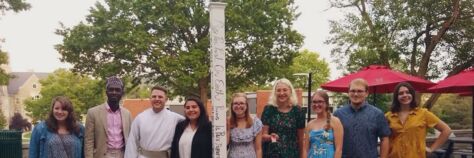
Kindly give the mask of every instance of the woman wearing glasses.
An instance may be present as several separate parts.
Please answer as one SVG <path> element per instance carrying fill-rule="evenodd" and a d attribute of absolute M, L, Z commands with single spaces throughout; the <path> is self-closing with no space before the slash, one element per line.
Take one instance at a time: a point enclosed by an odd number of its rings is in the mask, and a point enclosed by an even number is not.
<path fill-rule="evenodd" d="M 315 92 L 312 98 L 311 109 L 317 114 L 317 118 L 309 122 L 307 126 L 305 131 L 307 136 L 305 142 L 307 145 L 304 154 L 307 154 L 307 158 L 340 158 L 342 155 L 343 131 L 343 127 L 340 121 L 337 117 L 331 115 L 329 108 L 329 99 L 328 94 L 324 91 L 319 90 Z"/>
<path fill-rule="evenodd" d="M 229 146 L 229 158 L 262 158 L 261 141 L 261 136 L 262 122 L 258 118 L 250 116 L 247 98 L 245 93 L 237 93 L 232 96 L 231 112 L 231 116 L 228 120 L 227 140 L 230 141 Z"/>

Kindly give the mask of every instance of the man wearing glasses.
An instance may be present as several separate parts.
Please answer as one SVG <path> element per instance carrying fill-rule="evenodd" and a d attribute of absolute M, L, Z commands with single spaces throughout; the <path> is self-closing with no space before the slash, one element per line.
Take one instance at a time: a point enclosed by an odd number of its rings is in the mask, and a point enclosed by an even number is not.
<path fill-rule="evenodd" d="M 340 119 L 344 127 L 343 150 L 342 158 L 377 158 L 378 154 L 377 147 L 378 139 L 380 139 L 380 158 L 387 158 L 389 146 L 389 136 L 391 133 L 388 123 L 381 110 L 367 103 L 366 99 L 368 95 L 368 83 L 363 79 L 358 79 L 352 80 L 349 86 L 349 92 L 350 103 L 347 104 L 335 111 L 334 115 Z"/>

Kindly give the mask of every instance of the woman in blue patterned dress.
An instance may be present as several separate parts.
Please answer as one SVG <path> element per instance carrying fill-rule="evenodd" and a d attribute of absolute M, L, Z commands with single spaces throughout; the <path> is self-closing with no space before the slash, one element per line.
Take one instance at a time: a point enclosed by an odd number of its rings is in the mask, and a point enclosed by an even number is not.
<path fill-rule="evenodd" d="M 251 118 L 248 107 L 247 98 L 245 93 L 237 93 L 232 96 L 231 111 L 231 115 L 228 120 L 227 131 L 227 140 L 230 141 L 229 148 L 229 158 L 262 158 L 261 141 L 261 135 L 262 123 L 257 117 Z"/>
<path fill-rule="evenodd" d="M 341 158 L 342 154 L 343 132 L 343 127 L 340 121 L 337 117 L 331 115 L 329 111 L 329 99 L 327 93 L 320 90 L 315 92 L 312 98 L 311 109 L 317 114 L 317 118 L 309 122 L 306 129 L 306 144 L 308 144 L 304 150 L 308 150 L 303 153 L 307 154 L 307 158 Z"/>

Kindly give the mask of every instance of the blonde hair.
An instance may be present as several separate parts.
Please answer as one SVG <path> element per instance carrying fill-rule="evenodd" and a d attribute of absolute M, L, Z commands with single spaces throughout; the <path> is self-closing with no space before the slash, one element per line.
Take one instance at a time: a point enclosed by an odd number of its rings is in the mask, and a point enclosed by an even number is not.
<path fill-rule="evenodd" d="M 281 83 L 287 85 L 290 89 L 291 92 L 289 100 L 291 105 L 294 106 L 298 104 L 297 99 L 296 93 L 294 88 L 289 80 L 285 78 L 284 78 L 277 80 L 274 84 L 268 103 L 268 104 L 276 107 L 279 106 L 275 103 L 277 102 L 276 91 L 275 93 L 277 85 Z"/>
<path fill-rule="evenodd" d="M 365 91 L 368 91 L 369 89 L 368 84 L 366 80 L 362 78 L 357 78 L 355 79 L 350 82 L 349 88 L 349 90 L 351 86 L 353 86 L 358 85 L 363 86 L 365 87 Z"/>
<path fill-rule="evenodd" d="M 234 93 L 232 96 L 231 104 L 230 108 L 231 114 L 229 121 L 229 128 L 233 128 L 237 127 L 237 117 L 234 111 L 233 110 L 233 102 L 235 98 L 240 97 L 246 98 L 245 99 L 246 107 L 247 107 L 245 111 L 246 123 L 246 128 L 250 128 L 253 124 L 253 119 L 250 117 L 249 106 L 246 94 L 244 93 Z"/>

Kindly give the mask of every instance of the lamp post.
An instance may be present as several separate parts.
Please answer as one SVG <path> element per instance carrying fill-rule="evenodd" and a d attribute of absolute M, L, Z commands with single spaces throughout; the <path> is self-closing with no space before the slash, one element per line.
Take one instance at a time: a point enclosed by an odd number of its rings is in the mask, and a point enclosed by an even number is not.
<path fill-rule="evenodd" d="M 311 119 L 311 110 L 310 106 L 311 102 L 311 92 L 312 76 L 312 72 L 308 72 L 310 73 L 296 73 L 292 75 L 297 76 L 308 76 L 308 87 L 307 104 L 307 121 L 308 123 Z"/>

